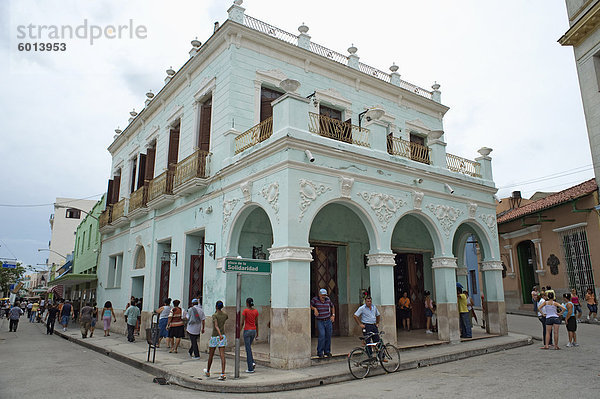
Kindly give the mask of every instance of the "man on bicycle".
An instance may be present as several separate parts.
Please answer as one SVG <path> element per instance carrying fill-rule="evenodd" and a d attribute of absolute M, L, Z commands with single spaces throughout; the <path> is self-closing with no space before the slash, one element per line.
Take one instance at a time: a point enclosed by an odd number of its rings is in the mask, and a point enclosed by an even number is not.
<path fill-rule="evenodd" d="M 358 310 L 354 313 L 353 317 L 355 321 L 361 328 L 365 337 L 370 336 L 365 342 L 368 343 L 370 342 L 375 343 L 379 342 L 379 336 L 378 325 L 380 321 L 380 313 L 374 304 L 372 304 L 372 298 L 368 295 L 365 299 L 365 304 L 359 307 Z M 368 345 L 366 349 L 368 355 L 371 356 L 371 350 Z"/>

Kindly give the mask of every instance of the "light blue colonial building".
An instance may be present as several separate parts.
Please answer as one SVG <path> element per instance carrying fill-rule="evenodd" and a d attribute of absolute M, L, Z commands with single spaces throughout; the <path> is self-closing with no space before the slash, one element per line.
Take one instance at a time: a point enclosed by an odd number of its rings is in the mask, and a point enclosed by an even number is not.
<path fill-rule="evenodd" d="M 99 303 L 109 299 L 122 310 L 131 295 L 143 298 L 144 322 L 163 298 L 181 299 L 184 306 L 199 295 L 209 315 L 217 300 L 223 300 L 231 315 L 235 305 L 236 277 L 222 272 L 223 257 L 266 258 L 272 262 L 272 275 L 243 277 L 243 297 L 252 296 L 261 315 L 261 332 L 270 330 L 270 361 L 274 367 L 291 368 L 309 365 L 313 330 L 308 302 L 322 286 L 327 289 L 338 310 L 334 334 L 359 335 L 351 316 L 360 303 L 360 293 L 368 289 L 382 314 L 388 340 L 396 341 L 396 303 L 403 290 L 414 300 L 413 324 L 424 328 L 423 290 L 431 290 L 437 305 L 440 340 L 459 341 L 456 289 L 457 278 L 466 279 L 465 244 L 474 234 L 481 250 L 483 286 L 489 311 L 488 332 L 506 334 L 506 323 L 496 223 L 490 148 L 479 149 L 480 156 L 473 161 L 447 154 L 442 118 L 449 108 L 442 104 L 438 84 L 430 91 L 401 80 L 394 64 L 388 74 L 362 63 L 354 46 L 345 55 L 314 43 L 303 24 L 296 36 L 247 15 L 239 0 L 230 7 L 228 18 L 204 44 L 193 40 L 189 59 L 177 72 L 168 69 L 164 87 L 156 95 L 148 92 L 145 109 L 133 114 L 127 129 L 118 132 L 109 148 L 113 161 L 105 211 L 101 217 L 102 244 L 98 292 Z M 228 330 L 232 337 L 235 322 L 229 323 Z"/>

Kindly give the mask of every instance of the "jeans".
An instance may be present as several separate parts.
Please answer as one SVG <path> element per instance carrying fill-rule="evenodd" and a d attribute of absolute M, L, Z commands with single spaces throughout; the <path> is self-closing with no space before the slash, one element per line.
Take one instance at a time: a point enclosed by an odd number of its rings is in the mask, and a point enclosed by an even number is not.
<path fill-rule="evenodd" d="M 542 324 L 543 328 L 543 333 L 542 340 L 544 343 L 545 346 L 546 344 L 546 329 L 547 329 L 545 317 L 541 316 L 538 317 L 538 318 Z M 552 327 L 547 327 L 550 328 L 550 342 L 546 345 L 553 345 L 552 332 Z"/>
<path fill-rule="evenodd" d="M 331 353 L 331 346 L 332 326 L 332 322 L 330 318 L 322 320 L 317 319 L 317 324 L 319 336 L 318 337 L 317 355 L 321 356 L 325 354 Z"/>
<path fill-rule="evenodd" d="M 55 319 L 48 319 L 47 322 L 47 334 L 48 334 L 52 335 L 54 331 L 55 321 Z"/>
<path fill-rule="evenodd" d="M 460 318 L 460 322 L 461 338 L 471 338 L 472 336 L 472 332 L 471 328 L 470 319 L 469 321 L 470 316 L 469 312 L 462 312 L 460 313 L 459 314 Z"/>
<path fill-rule="evenodd" d="M 365 340 L 365 343 L 375 343 L 379 342 L 379 332 L 377 326 L 374 324 L 365 324 L 365 328 L 363 331 L 363 335 L 365 335 L 368 333 L 374 333 L 377 335 L 373 335 L 367 340 Z M 371 346 L 367 345 L 366 348 L 367 355 L 371 358 L 372 354 Z"/>
<path fill-rule="evenodd" d="M 9 326 L 9 332 L 11 332 L 13 331 L 16 333 L 19 321 L 17 318 L 16 320 L 10 319 Z"/>
<path fill-rule="evenodd" d="M 33 323 L 34 322 L 37 315 L 37 311 L 32 311 L 29 318 L 30 323 Z"/>
<path fill-rule="evenodd" d="M 199 350 L 197 340 L 198 342 L 199 335 L 192 334 L 188 332 L 188 334 L 190 338 L 191 346 L 188 352 L 189 352 L 190 356 L 192 356 L 192 355 L 197 358 L 199 357 Z"/>
<path fill-rule="evenodd" d="M 133 325 L 127 324 L 127 338 L 129 342 L 133 342 L 135 341 L 134 336 L 135 325 Z"/>
<path fill-rule="evenodd" d="M 244 343 L 246 352 L 247 362 L 247 370 L 252 371 L 254 370 L 254 361 L 252 353 L 251 345 L 256 336 L 256 330 L 244 330 L 243 333 Z"/>

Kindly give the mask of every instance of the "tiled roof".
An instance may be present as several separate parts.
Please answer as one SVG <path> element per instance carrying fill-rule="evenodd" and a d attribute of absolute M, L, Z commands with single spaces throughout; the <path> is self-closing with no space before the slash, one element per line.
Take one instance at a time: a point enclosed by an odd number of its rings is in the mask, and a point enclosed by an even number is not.
<path fill-rule="evenodd" d="M 587 195 L 595 191 L 598 187 L 594 179 L 593 178 L 582 183 L 533 202 L 527 204 L 521 207 L 509 210 L 497 215 L 497 223 L 503 223 L 546 209 L 550 208 L 555 206 Z"/>

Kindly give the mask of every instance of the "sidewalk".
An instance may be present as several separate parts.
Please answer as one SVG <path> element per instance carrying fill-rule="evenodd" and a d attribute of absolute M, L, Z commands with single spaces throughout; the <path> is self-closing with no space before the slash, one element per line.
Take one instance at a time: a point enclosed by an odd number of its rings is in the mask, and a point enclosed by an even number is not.
<path fill-rule="evenodd" d="M 55 334 L 70 341 L 108 356 L 159 377 L 163 377 L 170 383 L 197 390 L 227 393 L 247 393 L 270 392 L 299 389 L 352 380 L 345 358 L 320 362 L 310 367 L 292 370 L 284 370 L 258 365 L 254 374 L 245 374 L 245 361 L 241 360 L 240 371 L 240 378 L 234 380 L 234 358 L 227 356 L 226 381 L 217 381 L 221 367 L 219 357 L 215 355 L 210 378 L 204 377 L 203 370 L 206 366 L 208 355 L 201 352 L 201 360 L 193 360 L 188 354 L 186 349 L 180 349 L 178 354 L 168 353 L 166 346 L 156 350 L 156 363 L 147 362 L 148 346 L 144 340 L 139 339 L 134 343 L 128 343 L 123 335 L 113 333 L 108 337 L 104 337 L 101 329 L 96 331 L 96 335 L 91 338 L 82 339 L 78 328 L 73 324 L 66 333 L 60 327 L 55 330 Z M 470 357 L 528 345 L 532 343 L 531 336 L 510 333 L 506 336 L 492 336 L 487 338 L 463 342 L 459 344 L 443 344 L 412 349 L 401 352 L 401 362 L 400 371 L 463 359 Z M 386 373 L 379 367 L 371 371 L 370 376 Z"/>

